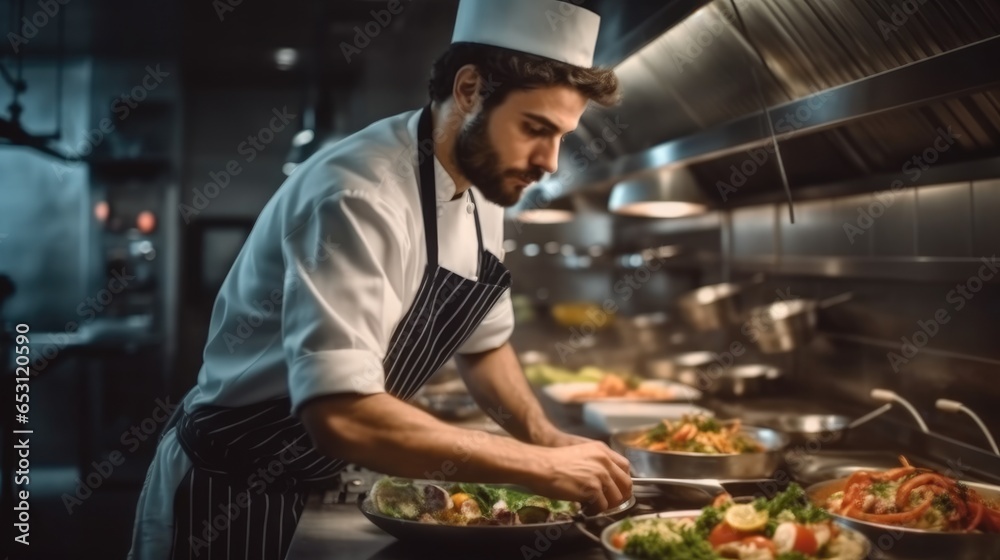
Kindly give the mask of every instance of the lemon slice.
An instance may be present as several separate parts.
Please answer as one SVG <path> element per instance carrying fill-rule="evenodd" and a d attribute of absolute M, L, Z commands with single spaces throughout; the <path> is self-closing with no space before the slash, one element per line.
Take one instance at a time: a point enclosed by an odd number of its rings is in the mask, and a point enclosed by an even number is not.
<path fill-rule="evenodd" d="M 768 522 L 769 516 L 766 511 L 759 511 L 751 504 L 736 504 L 728 508 L 725 514 L 725 521 L 735 530 L 743 532 L 753 532 L 758 531 L 764 528 Z"/>

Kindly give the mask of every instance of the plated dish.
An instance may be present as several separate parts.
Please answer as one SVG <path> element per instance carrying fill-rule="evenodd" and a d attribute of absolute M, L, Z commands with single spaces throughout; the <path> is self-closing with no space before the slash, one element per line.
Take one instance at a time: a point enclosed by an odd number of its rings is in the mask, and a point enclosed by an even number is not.
<path fill-rule="evenodd" d="M 595 387 L 584 389 L 570 395 L 570 400 L 574 402 L 584 402 L 611 399 L 638 400 L 668 400 L 674 398 L 676 392 L 675 388 L 656 383 L 645 383 L 641 378 L 613 373 L 606 373 L 597 383 Z"/>
<path fill-rule="evenodd" d="M 586 382 L 600 382 L 610 371 L 594 366 L 586 366 L 575 370 L 543 363 L 524 365 L 524 372 L 530 383 L 539 386 L 544 386 L 555 383 Z"/>
<path fill-rule="evenodd" d="M 740 420 L 724 422 L 707 415 L 686 415 L 679 419 L 665 419 L 654 427 L 625 442 L 629 446 L 650 451 L 684 452 L 706 454 L 734 454 L 763 452 L 765 448 L 763 444 L 744 432 Z"/>
<path fill-rule="evenodd" d="M 581 509 L 578 503 L 550 499 L 501 485 L 458 483 L 441 486 L 433 483 L 393 477 L 385 477 L 374 483 L 370 496 L 371 505 L 378 513 L 395 519 L 450 526 L 493 525 L 499 526 L 528 525 L 571 520 Z"/>
<path fill-rule="evenodd" d="M 979 493 L 975 488 L 956 479 L 929 469 L 914 467 L 904 457 L 900 457 L 901 466 L 887 471 L 859 471 L 848 477 L 842 488 L 824 497 L 813 498 L 831 513 L 866 522 L 931 532 L 952 533 L 987 533 L 1000 534 L 1000 499 Z"/>
<path fill-rule="evenodd" d="M 750 503 L 736 503 L 726 498 L 699 511 L 647 515 L 628 519 L 609 526 L 602 534 L 602 542 L 610 557 L 643 560 L 657 560 L 675 558 L 698 560 L 732 559 L 747 560 L 861 560 L 868 555 L 870 544 L 864 536 L 855 531 L 838 526 L 827 512 L 805 500 L 805 491 L 793 483 L 786 491 L 769 500 L 761 498 Z"/>
<path fill-rule="evenodd" d="M 599 382 L 584 382 L 556 383 L 545 386 L 542 390 L 546 395 L 555 401 L 563 404 L 578 405 L 589 402 L 667 402 L 696 400 L 701 398 L 701 392 L 680 383 L 658 380 L 643 380 L 632 383 L 621 383 L 622 378 Z"/>

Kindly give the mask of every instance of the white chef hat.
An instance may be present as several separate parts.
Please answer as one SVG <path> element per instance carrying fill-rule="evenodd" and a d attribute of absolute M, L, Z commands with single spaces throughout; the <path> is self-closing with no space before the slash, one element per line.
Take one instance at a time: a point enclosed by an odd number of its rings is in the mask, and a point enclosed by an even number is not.
<path fill-rule="evenodd" d="M 592 67 L 600 20 L 599 15 L 571 3 L 554 0 L 461 0 L 451 43 L 467 42 L 501 47 L 539 56 L 582 67 Z"/>

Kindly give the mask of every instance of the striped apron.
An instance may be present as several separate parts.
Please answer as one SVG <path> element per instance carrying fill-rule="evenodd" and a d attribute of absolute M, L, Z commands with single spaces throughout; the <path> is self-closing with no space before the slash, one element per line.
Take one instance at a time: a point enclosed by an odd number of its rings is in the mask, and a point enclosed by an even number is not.
<path fill-rule="evenodd" d="M 177 489 L 174 500 L 174 533 L 171 558 L 176 560 L 246 558 L 276 560 L 284 558 L 301 515 L 311 483 L 332 478 L 346 465 L 344 461 L 322 455 L 312 444 L 300 419 L 289 415 L 290 399 L 286 397 L 243 407 L 204 406 L 181 414 L 177 424 L 177 438 L 193 465 Z M 467 279 L 438 265 L 436 198 L 433 157 L 423 157 L 419 165 L 419 182 L 428 263 L 415 300 L 393 332 L 384 362 L 386 391 L 399 399 L 408 400 L 465 342 L 510 285 L 510 274 L 500 260 L 483 248 L 478 208 L 474 212 L 479 248 L 476 280 Z M 431 139 L 432 115 L 428 106 L 421 114 L 418 131 L 418 147 Z"/>

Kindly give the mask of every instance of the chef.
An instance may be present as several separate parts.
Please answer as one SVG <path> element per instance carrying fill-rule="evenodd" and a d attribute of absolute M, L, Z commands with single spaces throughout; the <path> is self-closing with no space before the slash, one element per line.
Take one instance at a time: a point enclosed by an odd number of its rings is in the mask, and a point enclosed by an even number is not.
<path fill-rule="evenodd" d="M 631 493 L 628 461 L 601 443 L 559 431 L 548 421 L 530 389 L 508 340 L 513 327 L 509 272 L 502 263 L 503 207 L 515 204 L 527 186 L 556 169 L 560 140 L 575 129 L 589 101 L 608 106 L 617 100 L 619 83 L 610 70 L 592 67 L 600 17 L 578 6 L 553 0 L 461 0 L 451 46 L 432 66 L 427 107 L 384 119 L 324 149 L 299 166 L 265 206 L 217 296 L 198 381 L 164 431 L 138 503 L 130 558 L 141 560 L 177 558 L 284 558 L 312 484 L 332 478 L 349 462 L 395 476 L 519 484 L 551 498 L 581 501 L 593 512 L 622 503 Z M 453 355 L 472 395 L 512 437 L 490 435 L 449 426 L 406 402 Z"/>

